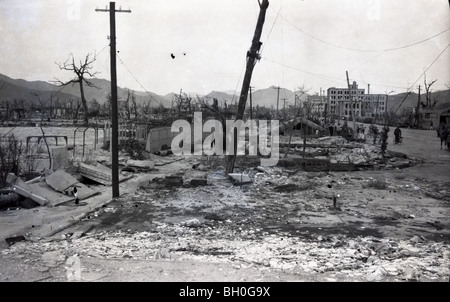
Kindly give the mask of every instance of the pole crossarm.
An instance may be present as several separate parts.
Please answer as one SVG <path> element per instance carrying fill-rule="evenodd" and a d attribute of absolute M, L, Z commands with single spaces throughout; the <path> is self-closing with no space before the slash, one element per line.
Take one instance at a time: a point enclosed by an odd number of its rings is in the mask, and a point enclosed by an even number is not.
<path fill-rule="evenodd" d="M 117 10 L 114 10 L 114 12 L 122 12 L 131 13 L 131 10 L 130 9 L 126 10 L 118 9 L 120 10 L 115 9 Z M 96 12 L 110 12 L 110 9 L 97 9 L 99 8 L 95 9 Z"/>

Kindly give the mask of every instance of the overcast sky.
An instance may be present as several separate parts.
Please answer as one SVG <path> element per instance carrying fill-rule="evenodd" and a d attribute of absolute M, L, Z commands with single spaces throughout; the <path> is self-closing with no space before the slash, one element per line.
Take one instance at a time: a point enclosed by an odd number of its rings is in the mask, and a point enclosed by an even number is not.
<path fill-rule="evenodd" d="M 370 93 L 406 92 L 409 88 L 417 92 L 418 85 L 423 85 L 425 72 L 428 81 L 438 80 L 433 86 L 436 91 L 450 87 L 450 13 L 448 0 L 270 0 L 262 35 L 262 59 L 255 65 L 251 84 L 258 90 L 274 85 L 292 90 L 304 86 L 311 94 L 330 87 L 346 87 L 346 73 L 364 89 L 370 84 Z M 178 91 L 206 94 L 213 90 L 240 92 L 245 69 L 246 53 L 251 44 L 259 9 L 257 0 L 126 0 L 116 2 L 116 9 L 131 9 L 132 13 L 116 13 L 118 86 L 141 91 L 150 91 L 161 95 Z M 67 71 L 60 71 L 55 62 L 64 62 L 71 52 L 78 61 L 90 53 L 97 53 L 94 68 L 99 78 L 110 79 L 109 13 L 94 10 L 109 7 L 109 1 L 79 0 L 0 0 L 0 73 L 13 78 L 49 81 L 59 78 L 65 80 L 73 75 Z"/>

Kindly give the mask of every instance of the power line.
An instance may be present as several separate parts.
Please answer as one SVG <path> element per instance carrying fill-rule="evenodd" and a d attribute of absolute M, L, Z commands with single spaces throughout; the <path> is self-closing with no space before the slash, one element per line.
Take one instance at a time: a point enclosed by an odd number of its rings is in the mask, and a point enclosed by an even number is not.
<path fill-rule="evenodd" d="M 245 68 L 245 62 L 241 71 L 240 75 L 235 88 L 234 92 L 231 102 L 232 105 L 234 103 L 235 95 L 236 97 L 236 92 L 238 88 L 238 86 L 240 82 L 243 72 Z"/>
<path fill-rule="evenodd" d="M 280 13 L 281 9 L 281 6 L 274 21 L 272 25 L 266 38 L 266 40 L 267 42 L 269 38 L 274 27 Z M 262 53 L 265 46 L 265 44 L 263 44 L 261 49 L 260 54 Z"/>
<path fill-rule="evenodd" d="M 323 78 L 327 80 L 334 79 L 332 80 L 340 79 L 335 77 L 324 75 L 319 74 L 304 70 L 298 68 L 274 61 L 273 60 L 262 57 L 263 60 L 268 61 L 275 64 L 298 71 L 308 74 Z"/>
<path fill-rule="evenodd" d="M 144 87 L 141 83 L 131 71 L 123 61 L 117 53 L 116 55 L 127 70 L 133 77 L 136 81 L 141 87 L 151 98 L 152 99 L 161 105 L 162 105 L 160 101 L 154 98 Z"/>
<path fill-rule="evenodd" d="M 321 42 L 325 44 L 333 47 L 342 49 L 347 50 L 363 52 L 381 52 L 392 51 L 411 47 L 422 43 L 430 40 L 450 30 L 450 28 L 448 28 L 432 36 L 422 40 L 409 44 L 397 47 L 388 48 L 384 49 L 366 49 L 350 48 L 331 43 L 320 38 L 314 36 L 308 33 L 295 24 L 290 21 L 282 15 L 281 16 L 286 22 L 290 24 L 299 31 L 313 39 Z"/>
<path fill-rule="evenodd" d="M 431 67 L 440 57 L 447 49 L 450 45 L 450 44 L 447 44 L 447 45 L 439 54 L 433 61 L 414 82 L 409 89 L 411 91 L 414 86 Z M 410 92 L 408 92 L 400 103 L 400 104 L 394 112 L 395 113 L 396 113 L 406 99 Z"/>
<path fill-rule="evenodd" d="M 106 45 L 101 49 L 99 53 L 96 54 L 96 56 L 100 55 L 106 48 L 110 46 L 108 43 L 107 45 Z"/>

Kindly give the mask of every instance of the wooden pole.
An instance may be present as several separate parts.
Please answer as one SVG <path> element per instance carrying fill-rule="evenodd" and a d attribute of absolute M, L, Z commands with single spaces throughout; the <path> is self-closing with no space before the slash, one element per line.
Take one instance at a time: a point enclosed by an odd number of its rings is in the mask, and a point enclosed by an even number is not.
<path fill-rule="evenodd" d="M 116 60 L 115 17 L 115 3 L 110 1 L 110 53 L 111 75 L 111 86 L 112 108 L 112 114 L 111 118 L 112 122 L 112 141 L 111 139 L 112 147 L 112 197 L 114 198 L 119 196 L 119 183 L 118 150 L 118 115 L 117 92 L 117 83 L 116 64 Z"/>
<path fill-rule="evenodd" d="M 115 20 L 115 12 L 132 12 L 129 10 L 115 10 L 115 2 L 110 2 L 110 9 L 96 9 L 96 11 L 109 11 L 110 19 L 110 53 L 111 75 L 111 114 L 112 130 L 111 134 L 112 172 L 112 197 L 115 198 L 120 196 L 119 189 L 119 175 L 118 152 L 118 115 L 117 92 L 117 84 L 116 61 L 116 43 Z"/>
<path fill-rule="evenodd" d="M 252 88 L 254 87 L 250 86 L 249 88 L 250 100 L 250 119 L 254 118 L 253 117 L 252 102 Z"/>
<path fill-rule="evenodd" d="M 261 44 L 260 40 L 265 19 L 266 12 L 269 5 L 269 0 L 262 0 L 262 2 L 259 1 L 260 10 L 251 46 L 250 50 L 247 53 L 246 71 L 244 77 L 243 83 L 239 100 L 236 117 L 236 120 L 242 120 L 244 115 L 246 102 L 253 70 L 257 60 L 261 59 L 259 53 Z M 233 154 L 227 156 L 226 173 L 233 173 L 236 158 L 237 148 L 237 134 L 235 130 L 234 137 L 234 150 Z"/>
<path fill-rule="evenodd" d="M 353 105 L 353 98 L 351 94 L 351 92 L 349 80 L 348 71 L 346 71 L 346 75 L 347 79 L 348 89 L 350 101 L 350 104 L 351 108 L 350 108 L 352 112 L 353 130 L 352 135 L 353 139 L 355 136 L 356 128 L 355 119 L 356 119 L 354 110 Z M 356 97 L 357 95 L 357 90 L 356 92 Z"/>
<path fill-rule="evenodd" d="M 416 128 L 419 128 L 420 112 L 419 113 L 420 109 L 420 103 L 421 91 L 420 93 L 421 89 L 421 87 L 419 84 L 418 91 L 418 100 L 416 110 Z"/>
<path fill-rule="evenodd" d="M 279 119 L 279 94 L 280 88 L 279 86 L 274 89 L 277 89 L 277 99 L 276 114 L 276 119 Z"/>

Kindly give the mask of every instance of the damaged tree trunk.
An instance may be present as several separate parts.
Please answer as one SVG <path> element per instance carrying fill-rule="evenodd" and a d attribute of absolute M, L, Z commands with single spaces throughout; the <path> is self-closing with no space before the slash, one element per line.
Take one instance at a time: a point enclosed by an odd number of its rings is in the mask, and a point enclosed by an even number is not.
<path fill-rule="evenodd" d="M 247 54 L 246 70 L 244 78 L 239 101 L 236 116 L 236 120 L 242 120 L 244 113 L 249 89 L 252 75 L 253 69 L 255 65 L 256 61 L 260 59 L 259 53 L 261 45 L 260 39 L 265 19 L 266 11 L 269 5 L 269 0 L 262 0 L 262 3 L 258 0 L 260 8 L 260 10 L 254 35 L 251 47 Z M 236 129 L 234 129 L 234 151 L 232 155 L 227 155 L 226 170 L 227 174 L 233 172 L 236 158 L 237 148 L 237 136 Z"/>

